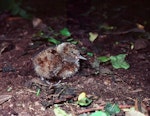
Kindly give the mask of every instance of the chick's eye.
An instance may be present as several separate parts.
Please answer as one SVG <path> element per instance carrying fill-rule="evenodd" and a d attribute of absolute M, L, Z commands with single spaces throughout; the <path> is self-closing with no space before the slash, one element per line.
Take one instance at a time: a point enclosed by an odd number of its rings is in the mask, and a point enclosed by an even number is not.
<path fill-rule="evenodd" d="M 74 51 L 70 51 L 70 53 L 74 53 Z"/>

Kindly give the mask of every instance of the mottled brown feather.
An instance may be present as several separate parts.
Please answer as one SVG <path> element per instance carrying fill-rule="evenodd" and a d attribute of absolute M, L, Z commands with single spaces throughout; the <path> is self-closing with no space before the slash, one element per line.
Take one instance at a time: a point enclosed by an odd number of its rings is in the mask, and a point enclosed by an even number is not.
<path fill-rule="evenodd" d="M 81 59 L 77 56 L 81 56 L 80 55 L 79 51 L 74 44 L 71 44 L 66 42 L 54 47 L 50 47 L 45 50 L 42 51 L 34 57 L 32 59 L 35 71 L 39 77 L 50 79 L 53 77 L 58 77 L 65 78 L 73 76 L 76 72 L 78 72 L 80 66 L 79 63 L 79 59 Z"/>

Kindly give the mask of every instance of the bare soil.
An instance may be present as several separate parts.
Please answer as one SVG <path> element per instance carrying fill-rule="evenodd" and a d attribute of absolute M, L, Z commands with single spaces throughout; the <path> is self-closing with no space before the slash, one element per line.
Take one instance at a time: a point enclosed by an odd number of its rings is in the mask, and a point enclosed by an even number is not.
<path fill-rule="evenodd" d="M 150 105 L 150 61 L 149 40 L 144 38 L 145 39 L 139 39 L 136 32 L 117 34 L 103 34 L 97 29 L 93 30 L 94 26 L 97 25 L 92 22 L 88 25 L 84 25 L 85 28 L 79 24 L 71 24 L 69 23 L 68 27 L 71 33 L 74 40 L 78 41 L 77 46 L 86 48 L 86 51 L 81 50 L 82 55 L 88 59 L 87 61 L 81 61 L 81 67 L 79 72 L 74 76 L 65 80 L 61 79 L 60 85 L 58 88 L 52 87 L 47 87 L 40 85 L 34 81 L 35 85 L 31 84 L 32 80 L 40 78 L 35 74 L 33 67 L 31 59 L 37 52 L 49 46 L 52 46 L 53 44 L 46 41 L 33 40 L 33 35 L 39 32 L 40 28 L 33 28 L 32 22 L 21 18 L 17 18 L 7 17 L 1 25 L 0 30 L 0 116 L 42 116 L 54 116 L 53 110 L 54 104 L 57 103 L 61 104 L 62 109 L 65 109 L 67 112 L 74 113 L 90 108 L 95 107 L 96 104 L 100 106 L 106 104 L 107 102 L 116 103 L 120 105 L 127 105 L 134 106 L 136 101 L 141 102 L 147 109 Z M 114 69 L 110 63 L 101 63 L 97 66 L 94 66 L 95 58 L 100 56 L 107 55 L 107 56 L 120 54 L 124 53 L 128 54 L 126 60 L 130 64 L 130 68 L 128 70 L 122 69 Z M 56 32 L 65 27 L 67 23 L 65 15 L 60 17 L 47 17 L 41 18 L 44 24 L 53 28 Z M 88 107 L 79 107 L 73 103 L 77 100 L 77 96 L 82 92 L 86 92 L 88 96 L 93 100 L 92 104 Z M 92 44 L 88 39 L 88 32 L 96 32 L 100 35 Z M 126 31 L 128 27 L 132 27 L 132 25 L 128 25 L 123 28 L 119 27 L 117 31 L 122 32 Z M 56 95 L 60 92 L 60 88 L 66 91 L 58 97 L 50 97 L 50 95 Z M 5 96 L 2 95 L 10 95 L 10 99 L 9 97 L 8 100 L 4 100 Z M 87 52 L 91 52 L 94 53 L 94 56 L 87 55 Z M 36 95 L 39 87 L 41 89 L 41 93 L 38 95 Z M 55 85 L 59 80 L 50 80 Z M 131 49 L 132 44 L 134 44 L 135 49 Z M 65 41 L 65 39 L 61 38 L 60 41 Z M 89 19 L 84 21 L 88 23 Z M 118 44 L 114 43 L 118 42 Z M 59 90 L 59 92 L 55 91 Z"/>

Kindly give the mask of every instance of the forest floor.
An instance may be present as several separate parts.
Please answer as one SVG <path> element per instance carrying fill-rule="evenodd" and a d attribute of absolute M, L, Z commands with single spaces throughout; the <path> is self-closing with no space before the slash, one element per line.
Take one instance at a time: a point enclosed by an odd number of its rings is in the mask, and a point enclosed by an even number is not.
<path fill-rule="evenodd" d="M 118 18 L 110 21 L 99 21 L 103 18 L 98 16 L 101 14 L 95 14 L 97 18 L 93 19 L 93 17 L 80 17 L 82 20 L 75 21 L 78 19 L 70 19 L 69 24 L 67 17 L 63 16 L 53 17 L 47 17 L 41 18 L 42 22 L 37 27 L 33 27 L 32 21 L 14 17 L 6 17 L 3 24 L 1 22 L 0 33 L 0 116 L 7 116 L 11 115 L 18 116 L 53 116 L 54 104 L 59 104 L 62 109 L 69 113 L 76 115 L 84 113 L 89 113 L 87 109 L 91 110 L 93 108 L 104 106 L 108 103 L 115 103 L 127 108 L 134 107 L 141 107 L 146 109 L 150 109 L 150 58 L 150 54 L 149 45 L 150 47 L 149 36 L 147 30 L 150 27 L 143 28 L 144 26 L 136 20 L 132 22 L 128 20 L 123 20 Z M 68 41 L 68 37 L 56 36 L 59 31 L 67 26 L 71 34 L 72 41 L 79 42 L 76 44 L 80 49 L 82 55 L 87 58 L 87 61 L 80 61 L 81 66 L 79 72 L 70 78 L 62 79 L 58 87 L 56 86 L 48 87 L 40 83 L 39 78 L 34 71 L 33 65 L 31 59 L 36 54 L 40 51 L 50 46 L 54 46 L 54 44 L 41 37 L 35 37 L 43 32 L 45 35 L 49 35 L 62 42 Z M 114 56 L 120 54 L 127 54 L 126 61 L 130 66 L 129 69 L 114 69 L 110 62 L 104 63 L 98 61 L 97 58 L 101 56 Z M 82 92 L 86 92 L 88 98 L 92 100 L 92 103 L 86 107 L 79 107 L 76 103 L 78 95 Z M 98 37 L 92 43 L 89 39 L 89 32 L 97 33 Z M 56 84 L 59 80 L 51 80 L 52 84 Z M 116 116 L 124 115 L 123 112 Z M 96 26 L 99 25 L 99 28 L 95 28 Z M 137 104 L 141 102 L 141 106 Z"/>

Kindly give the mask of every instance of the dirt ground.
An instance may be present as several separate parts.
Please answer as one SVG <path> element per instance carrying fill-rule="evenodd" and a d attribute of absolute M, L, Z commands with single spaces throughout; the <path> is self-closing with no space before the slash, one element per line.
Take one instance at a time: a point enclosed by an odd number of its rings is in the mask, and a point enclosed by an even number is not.
<path fill-rule="evenodd" d="M 71 22 L 67 25 L 71 33 L 74 40 L 78 41 L 77 47 L 82 48 L 86 48 L 86 51 L 82 51 L 81 54 L 89 60 L 85 61 L 80 61 L 81 66 L 79 72 L 74 76 L 70 78 L 65 79 L 61 79 L 60 88 L 47 87 L 38 85 L 34 79 L 40 78 L 35 74 L 32 63 L 31 58 L 36 54 L 43 49 L 54 44 L 43 41 L 36 39 L 32 36 L 37 33 L 42 28 L 40 27 L 33 28 L 32 21 L 27 20 L 20 18 L 6 17 L 1 25 L 0 30 L 0 116 L 54 116 L 53 110 L 54 104 L 59 103 L 62 109 L 65 109 L 65 111 L 75 114 L 80 111 L 86 109 L 95 107 L 97 105 L 101 106 L 107 103 L 107 102 L 116 103 L 120 105 L 127 105 L 134 106 L 136 101 L 139 101 L 143 105 L 145 105 L 141 107 L 149 108 L 150 104 L 150 62 L 149 39 L 142 38 L 139 33 L 132 31 L 130 33 L 129 29 L 136 28 L 131 24 L 126 24 L 122 23 L 118 24 L 118 29 L 114 32 L 104 33 L 94 28 L 98 19 L 94 19 L 94 23 L 91 19 L 85 18 L 85 24 L 81 25 L 77 23 Z M 100 63 L 97 67 L 94 64 L 96 57 L 107 55 L 106 56 L 121 54 L 122 53 L 126 53 L 127 55 L 126 61 L 130 64 L 130 68 L 128 70 L 122 69 L 114 69 L 110 63 Z M 44 24 L 53 28 L 57 32 L 62 28 L 66 27 L 67 18 L 64 16 L 57 17 L 45 17 L 41 18 Z M 77 96 L 82 92 L 86 92 L 87 94 L 93 101 L 91 105 L 87 107 L 80 107 L 73 102 L 77 100 Z M 53 95 L 57 93 L 56 90 L 62 88 L 67 88 L 65 92 L 59 97 L 51 99 L 50 95 Z M 93 43 L 89 41 L 89 32 L 96 32 L 100 35 Z M 94 56 L 87 55 L 87 52 L 91 52 L 94 53 Z M 41 89 L 41 92 L 38 96 L 37 94 L 38 87 Z M 50 80 L 54 84 L 58 82 L 58 80 Z M 62 42 L 66 40 L 62 37 L 60 40 Z M 131 44 L 135 45 L 133 49 L 131 49 Z M 113 25 L 117 24 L 115 21 Z M 146 32 L 142 33 L 142 34 L 146 34 Z M 34 84 L 31 82 L 34 81 Z"/>

